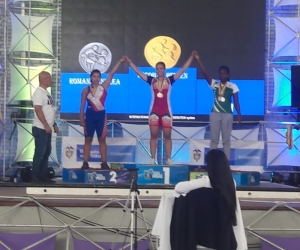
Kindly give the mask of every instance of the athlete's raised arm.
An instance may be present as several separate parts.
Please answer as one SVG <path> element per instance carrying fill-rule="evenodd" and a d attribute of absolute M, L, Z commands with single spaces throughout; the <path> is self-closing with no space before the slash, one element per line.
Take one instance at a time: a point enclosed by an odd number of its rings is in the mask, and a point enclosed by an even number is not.
<path fill-rule="evenodd" d="M 202 73 L 207 81 L 210 86 L 212 82 L 212 78 L 209 74 L 205 69 L 203 65 L 197 52 L 195 53 L 195 57 L 198 63 L 200 69 Z"/>
<path fill-rule="evenodd" d="M 122 55 L 122 57 L 113 68 L 110 72 L 107 78 L 102 84 L 103 87 L 107 90 L 110 85 L 111 82 L 115 73 L 119 67 L 121 63 L 125 61 L 126 60 L 124 55 L 123 57 Z"/>
<path fill-rule="evenodd" d="M 126 61 L 128 62 L 130 66 L 136 74 L 140 76 L 141 79 L 147 82 L 147 77 L 148 79 L 147 75 L 146 75 L 138 69 L 134 63 L 126 56 L 125 57 Z"/>
<path fill-rule="evenodd" d="M 195 55 L 195 53 L 198 53 L 195 51 L 194 50 L 188 59 L 179 71 L 174 75 L 174 79 L 175 81 L 181 77 L 181 76 L 190 65 L 193 60 L 193 59 Z"/>

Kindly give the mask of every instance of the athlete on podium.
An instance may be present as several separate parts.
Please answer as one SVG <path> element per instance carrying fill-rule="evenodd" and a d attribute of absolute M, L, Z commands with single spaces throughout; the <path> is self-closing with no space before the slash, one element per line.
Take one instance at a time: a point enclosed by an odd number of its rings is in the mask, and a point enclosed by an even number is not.
<path fill-rule="evenodd" d="M 106 80 L 100 85 L 101 76 L 101 72 L 96 69 L 91 72 L 90 77 L 91 84 L 83 89 L 81 94 L 80 117 L 80 125 L 84 127 L 85 140 L 84 147 L 84 161 L 81 169 L 89 169 L 88 159 L 90 158 L 91 147 L 95 131 L 96 131 L 98 139 L 99 145 L 99 149 L 102 161 L 101 168 L 104 169 L 109 169 L 107 162 L 107 146 L 106 142 L 107 126 L 107 121 L 105 109 L 105 101 L 108 89 L 112 80 L 113 76 L 117 70 L 121 63 L 125 61 L 125 57 L 122 57 L 114 67 L 109 74 Z M 84 108 L 87 101 L 87 106 L 85 114 L 84 112 Z"/>
<path fill-rule="evenodd" d="M 190 65 L 194 57 L 195 52 L 193 52 L 180 70 L 175 74 L 171 76 L 167 77 L 165 76 L 166 70 L 166 66 L 164 62 L 160 62 L 156 63 L 156 71 L 157 77 L 149 76 L 140 71 L 134 63 L 127 57 L 125 57 L 129 64 L 136 74 L 140 76 L 140 78 L 149 84 L 151 88 L 152 96 L 152 100 L 150 108 L 149 121 L 151 136 L 150 145 L 151 157 L 150 165 L 154 165 L 156 161 L 156 146 L 159 130 L 162 127 L 165 144 L 165 148 L 167 160 L 166 165 L 174 165 L 171 159 L 172 145 L 171 135 L 172 127 L 172 113 L 170 101 L 170 96 L 172 84 L 178 79 L 179 79 L 184 72 Z"/>
<path fill-rule="evenodd" d="M 195 57 L 201 71 L 213 91 L 214 97 L 214 102 L 211 114 L 210 115 L 210 128 L 211 138 L 210 149 L 216 149 L 218 148 L 220 133 L 222 133 L 222 136 L 224 151 L 229 161 L 230 160 L 231 142 L 231 136 L 233 120 L 232 99 L 233 98 L 234 105 L 238 115 L 238 122 L 241 123 L 241 117 L 240 106 L 238 96 L 239 89 L 238 89 L 237 85 L 229 81 L 229 68 L 225 66 L 221 66 L 219 69 L 219 75 L 220 81 L 217 81 L 212 78 L 205 69 L 198 54 L 196 52 Z"/>

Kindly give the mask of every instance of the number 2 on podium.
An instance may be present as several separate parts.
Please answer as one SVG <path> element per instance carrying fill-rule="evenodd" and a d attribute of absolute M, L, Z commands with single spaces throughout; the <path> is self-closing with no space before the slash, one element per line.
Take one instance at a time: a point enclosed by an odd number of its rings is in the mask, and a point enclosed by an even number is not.
<path fill-rule="evenodd" d="M 166 167 L 163 168 L 163 169 L 165 176 L 164 180 L 164 184 L 170 184 L 170 168 Z"/>
<path fill-rule="evenodd" d="M 113 176 L 110 178 L 110 182 L 112 182 L 116 183 L 117 182 L 116 177 L 117 175 L 115 171 L 111 171 L 110 174 L 110 176 Z"/>

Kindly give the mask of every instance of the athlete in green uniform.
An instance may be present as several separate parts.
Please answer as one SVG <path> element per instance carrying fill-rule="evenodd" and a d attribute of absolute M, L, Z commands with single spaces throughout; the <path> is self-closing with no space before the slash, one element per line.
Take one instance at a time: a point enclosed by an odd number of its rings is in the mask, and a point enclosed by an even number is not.
<path fill-rule="evenodd" d="M 241 123 L 241 115 L 239 102 L 238 95 L 239 90 L 237 86 L 229 81 L 229 68 L 225 66 L 221 66 L 219 69 L 219 75 L 220 81 L 214 80 L 206 71 L 200 59 L 198 54 L 195 54 L 195 58 L 196 58 L 199 65 L 200 69 L 208 83 L 212 89 L 214 94 L 214 102 L 212 110 L 210 117 L 210 125 L 211 139 L 210 148 L 214 149 L 218 148 L 220 133 L 222 133 L 222 136 L 224 151 L 227 156 L 228 160 L 230 160 L 231 136 L 233 119 L 232 110 L 232 98 L 233 96 L 234 106 L 238 115 L 238 122 Z"/>

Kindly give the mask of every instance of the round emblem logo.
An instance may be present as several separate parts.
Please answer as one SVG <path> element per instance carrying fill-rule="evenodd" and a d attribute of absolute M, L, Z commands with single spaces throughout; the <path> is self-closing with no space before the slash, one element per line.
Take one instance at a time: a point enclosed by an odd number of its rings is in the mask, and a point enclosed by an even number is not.
<path fill-rule="evenodd" d="M 112 56 L 111 52 L 107 46 L 101 43 L 95 42 L 94 43 L 90 43 L 84 46 L 81 50 L 79 54 L 79 62 L 81 66 L 87 73 L 91 73 L 92 70 L 97 69 L 102 73 L 105 73 L 109 68 L 111 63 L 112 57 Z"/>

